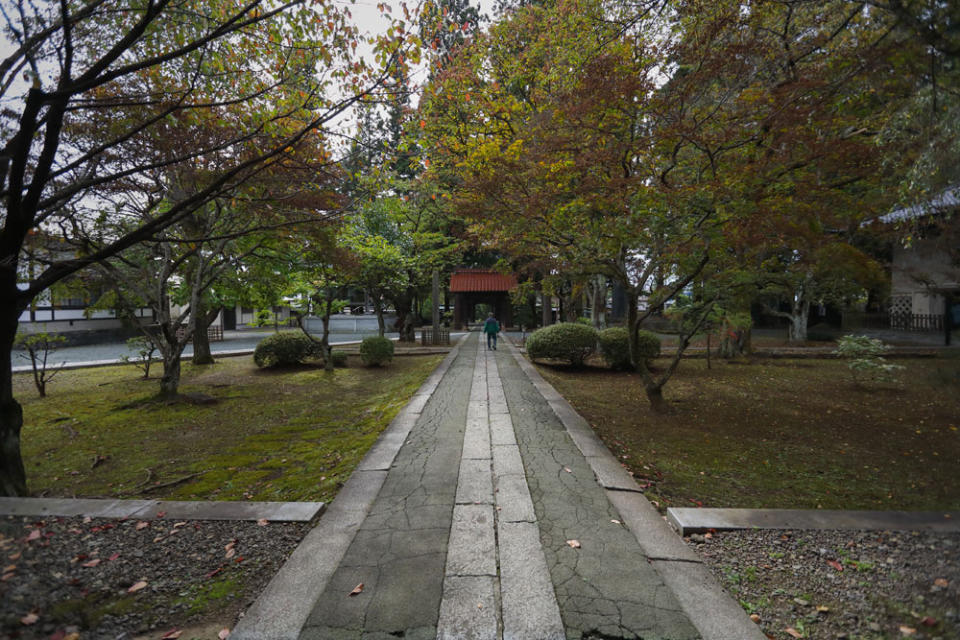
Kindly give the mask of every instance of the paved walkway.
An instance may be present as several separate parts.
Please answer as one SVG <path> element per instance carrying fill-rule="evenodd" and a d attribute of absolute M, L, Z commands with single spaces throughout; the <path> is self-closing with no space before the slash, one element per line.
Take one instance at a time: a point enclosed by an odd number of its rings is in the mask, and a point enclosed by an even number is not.
<path fill-rule="evenodd" d="M 408 638 L 544 639 L 579 638 L 747 639 L 764 637 L 645 499 L 634 482 L 570 406 L 503 340 L 499 351 L 487 351 L 481 337 L 474 334 L 463 339 L 374 446 L 322 518 L 236 628 L 231 638 L 369 639 Z"/>

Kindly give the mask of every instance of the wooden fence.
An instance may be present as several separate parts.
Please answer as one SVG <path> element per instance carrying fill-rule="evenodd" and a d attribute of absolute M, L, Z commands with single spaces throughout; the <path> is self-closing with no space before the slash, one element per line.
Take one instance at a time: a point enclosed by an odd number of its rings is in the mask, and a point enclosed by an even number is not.
<path fill-rule="evenodd" d="M 220 325 L 210 325 L 207 330 L 208 340 L 211 342 L 216 342 L 223 341 L 223 327 Z M 177 336 L 181 341 L 186 330 L 186 326 L 180 326 L 177 331 Z"/>

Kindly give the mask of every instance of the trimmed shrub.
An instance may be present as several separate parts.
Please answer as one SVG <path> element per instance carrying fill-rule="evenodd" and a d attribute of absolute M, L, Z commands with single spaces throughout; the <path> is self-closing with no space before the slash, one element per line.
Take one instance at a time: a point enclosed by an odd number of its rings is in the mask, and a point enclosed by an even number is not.
<path fill-rule="evenodd" d="M 360 355 L 361 359 L 366 366 L 381 366 L 392 361 L 394 350 L 394 345 L 392 341 L 384 337 L 378 336 L 371 336 L 363 339 L 360 348 Z"/>
<path fill-rule="evenodd" d="M 565 360 L 576 366 L 581 366 L 588 357 L 596 350 L 597 340 L 597 332 L 593 327 L 576 323 L 561 323 L 541 328 L 534 332 L 527 338 L 526 345 L 527 352 L 531 359 L 549 358 Z"/>
<path fill-rule="evenodd" d="M 270 336 L 261 341 L 257 346 L 254 353 L 254 362 L 259 368 L 268 367 L 287 366 L 301 363 L 306 359 L 316 355 L 319 346 L 300 332 L 282 332 Z"/>
<path fill-rule="evenodd" d="M 637 357 L 649 360 L 660 356 L 661 352 L 661 340 L 655 333 L 643 330 L 639 330 L 637 338 Z"/>
<path fill-rule="evenodd" d="M 609 366 L 614 369 L 621 370 L 628 370 L 632 368 L 631 360 L 629 356 L 629 340 L 628 329 L 621 327 L 612 327 L 599 332 L 598 339 L 601 353 Z M 661 342 L 658 336 L 652 332 L 640 330 L 638 334 L 637 346 L 639 358 L 648 360 L 660 356 Z"/>
<path fill-rule="evenodd" d="M 347 366 L 348 353 L 341 351 L 331 351 L 330 356 L 334 366 L 343 368 Z"/>

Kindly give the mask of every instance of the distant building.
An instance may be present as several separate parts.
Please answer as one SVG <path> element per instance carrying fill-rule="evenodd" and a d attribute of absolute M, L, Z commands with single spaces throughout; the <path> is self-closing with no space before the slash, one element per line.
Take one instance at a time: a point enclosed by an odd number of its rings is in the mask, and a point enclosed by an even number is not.
<path fill-rule="evenodd" d="M 497 271 L 480 269 L 459 269 L 451 275 L 449 290 L 455 296 L 454 307 L 454 329 L 461 329 L 465 325 L 481 319 L 477 317 L 477 307 L 484 304 L 488 310 L 493 312 L 503 327 L 512 326 L 513 322 L 510 292 L 518 287 L 517 278 L 512 274 L 505 274 Z"/>

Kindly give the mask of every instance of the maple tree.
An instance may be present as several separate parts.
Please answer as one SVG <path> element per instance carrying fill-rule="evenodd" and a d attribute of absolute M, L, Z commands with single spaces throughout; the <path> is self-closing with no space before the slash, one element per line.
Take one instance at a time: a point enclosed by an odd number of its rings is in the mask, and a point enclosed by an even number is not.
<path fill-rule="evenodd" d="M 44 291 L 87 266 L 107 260 L 144 241 L 157 240 L 163 231 L 289 154 L 304 140 L 325 136 L 352 105 L 383 86 L 395 66 L 416 61 L 416 50 L 406 51 L 412 39 L 399 20 L 389 33 L 375 38 L 374 63 L 364 63 L 355 52 L 360 39 L 347 10 L 331 2 L 255 0 L 244 4 L 190 0 L 111 0 L 47 2 L 16 1 L 3 9 L 3 29 L 12 50 L 0 63 L 0 91 L 10 106 L 0 119 L 0 196 L 3 202 L 0 224 L 0 495 L 25 494 L 27 485 L 20 453 L 21 410 L 13 395 L 10 353 L 20 314 Z M 18 282 L 32 236 L 42 229 L 64 239 L 63 250 L 34 253 L 34 262 L 45 267 L 23 283 Z M 211 118 L 222 119 L 218 136 L 200 136 L 178 147 L 157 147 L 169 127 L 198 127 Z M 181 197 L 169 197 L 178 169 L 201 167 L 208 173 L 195 190 L 182 190 Z M 123 220 L 135 207 L 139 221 L 108 235 L 97 235 L 95 222 L 105 219 Z M 138 192 L 129 210 L 106 195 Z"/>

